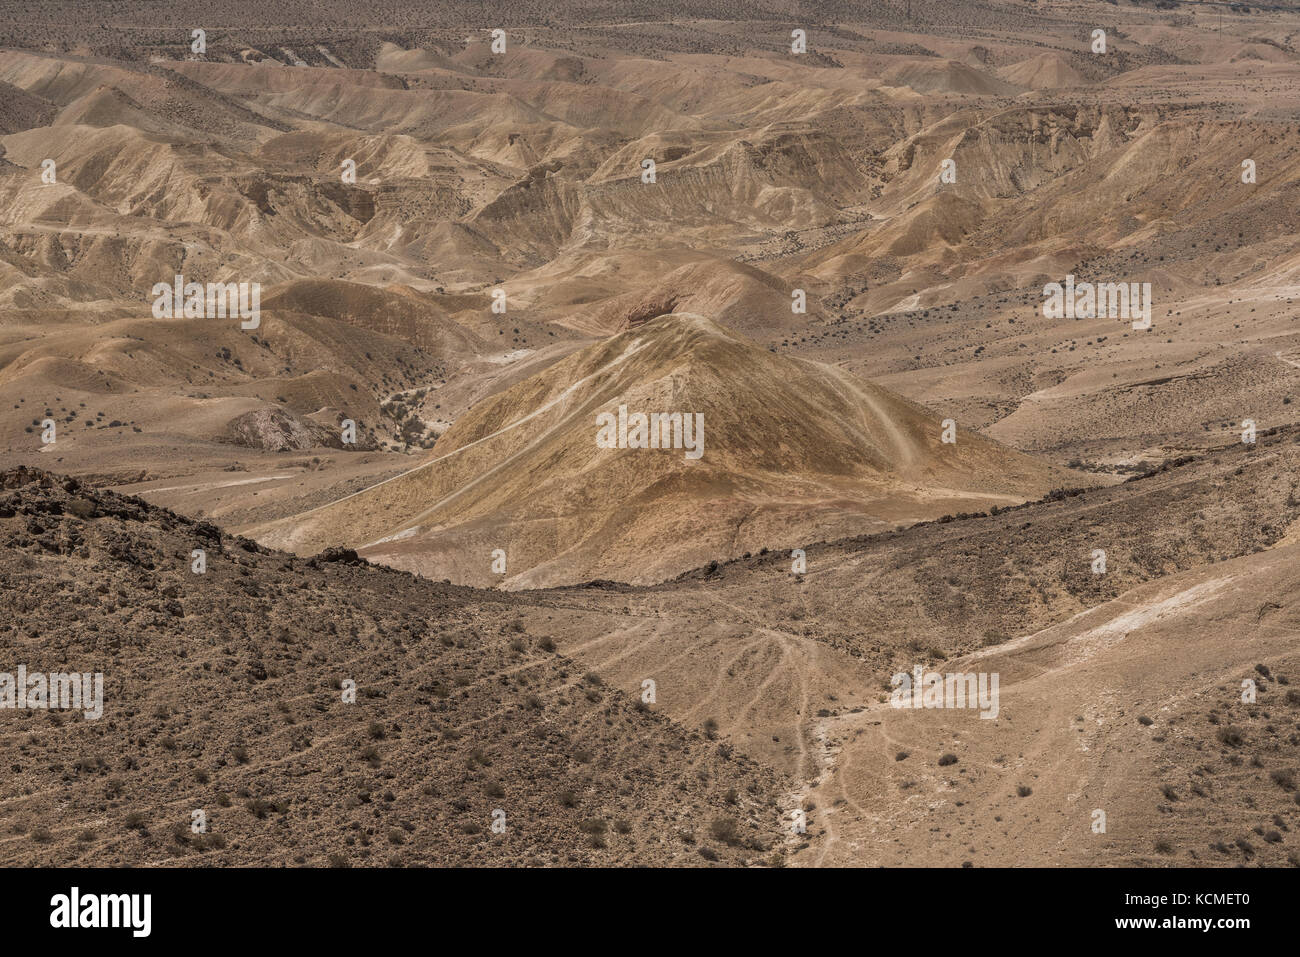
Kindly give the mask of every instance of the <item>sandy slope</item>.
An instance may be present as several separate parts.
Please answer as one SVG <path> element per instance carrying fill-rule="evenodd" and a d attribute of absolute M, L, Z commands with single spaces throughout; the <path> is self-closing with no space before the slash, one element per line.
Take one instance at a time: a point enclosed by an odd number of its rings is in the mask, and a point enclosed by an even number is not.
<path fill-rule="evenodd" d="M 247 530 L 265 543 L 310 552 L 342 539 L 376 560 L 458 582 L 532 587 L 601 578 L 642 582 L 659 580 L 718 556 L 732 557 L 765 545 L 804 541 L 809 527 L 828 538 L 942 514 L 1018 503 L 1067 482 L 1067 475 L 971 433 L 957 432 L 955 444 L 944 444 L 942 417 L 830 366 L 780 357 L 699 316 L 674 313 L 583 350 L 477 405 L 457 421 L 426 462 L 404 475 L 315 511 Z M 597 446 L 597 415 L 623 407 L 632 412 L 678 412 L 704 418 L 704 444 L 698 457 L 684 449 L 602 449 Z M 493 576 L 490 554 L 499 547 L 506 552 L 507 571 Z"/>

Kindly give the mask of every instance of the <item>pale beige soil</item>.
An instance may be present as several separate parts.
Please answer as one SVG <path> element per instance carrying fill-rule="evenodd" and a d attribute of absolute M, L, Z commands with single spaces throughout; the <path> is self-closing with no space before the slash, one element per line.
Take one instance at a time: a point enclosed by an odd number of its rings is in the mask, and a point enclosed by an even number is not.
<path fill-rule="evenodd" d="M 0 795 L 0 862 L 368 864 L 1285 865 L 1297 858 L 1296 549 L 1299 545 L 1300 307 L 1300 14 L 1289 8 L 1014 0 L 893 0 L 805 5 L 694 0 L 675 10 L 578 2 L 557 9 L 321 0 L 306 16 L 232 0 L 206 6 L 207 52 L 191 53 L 192 6 L 0 3 L 0 574 L 12 607 L 0 633 L 3 659 L 105 667 L 114 697 L 102 724 L 0 711 L 0 740 L 13 768 Z M 884 703 L 891 674 L 918 666 L 1000 672 L 1002 714 L 894 710 Z M 619 408 L 704 414 L 706 451 L 598 449 L 595 415 Z M 154 318 L 152 287 L 181 273 L 189 281 L 261 283 L 261 318 Z M 1151 329 L 1136 331 L 1129 316 L 1047 319 L 1043 288 L 1065 280 L 1151 284 Z M 243 791 L 220 816 L 225 848 L 175 838 L 170 830 L 185 807 Z M 378 693 L 357 713 L 334 708 L 330 682 L 354 667 Z M 199 581 L 184 569 L 196 536 L 214 543 L 220 573 Z M 497 799 L 529 826 L 496 843 L 483 829 Z M 383 568 L 310 557 L 343 545 Z M 807 807 L 808 833 L 789 832 L 795 806 Z M 793 28 L 807 29 L 808 53 L 789 53 Z M 510 36 L 504 55 L 488 47 L 495 26 Z M 1258 681 L 1258 703 L 1240 702 L 1244 679 Z M 647 678 L 659 699 L 636 706 Z"/>

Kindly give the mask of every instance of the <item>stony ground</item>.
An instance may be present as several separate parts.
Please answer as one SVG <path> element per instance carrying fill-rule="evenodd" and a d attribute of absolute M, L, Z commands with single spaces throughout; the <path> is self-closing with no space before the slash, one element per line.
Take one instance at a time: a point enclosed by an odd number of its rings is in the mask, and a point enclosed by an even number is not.
<path fill-rule="evenodd" d="M 0 580 L 8 613 L 0 637 L 4 670 L 103 672 L 105 713 L 99 721 L 56 711 L 0 711 L 0 748 L 8 765 L 0 789 L 0 861 L 9 864 L 366 865 L 640 865 L 768 862 L 773 856 L 778 778 L 700 729 L 682 728 L 559 653 L 546 631 L 523 627 L 514 598 L 441 585 L 359 562 L 346 552 L 301 561 L 154 507 L 35 470 L 18 469 L 0 475 Z M 193 810 L 207 812 L 207 834 L 191 833 Z M 191 572 L 193 549 L 206 552 L 206 573 Z M 491 832 L 496 809 L 505 810 L 505 832 Z M 355 681 L 355 703 L 344 703 L 343 682 Z"/>

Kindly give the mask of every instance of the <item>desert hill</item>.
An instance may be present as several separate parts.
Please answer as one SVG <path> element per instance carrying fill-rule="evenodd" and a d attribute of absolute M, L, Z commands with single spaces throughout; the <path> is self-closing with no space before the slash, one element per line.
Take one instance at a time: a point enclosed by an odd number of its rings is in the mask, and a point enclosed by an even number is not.
<path fill-rule="evenodd" d="M 1300 522 L 1300 434 L 1293 428 L 1162 468 L 1129 482 L 995 512 L 807 547 L 807 572 L 792 575 L 790 553 L 774 549 L 647 588 L 592 586 L 537 593 L 568 648 L 625 690 L 654 673 L 667 712 L 686 722 L 722 712 L 718 728 L 747 752 L 808 782 L 785 797 L 783 808 L 809 808 L 809 837 L 787 836 L 792 864 L 857 865 L 1294 866 L 1297 859 L 1294 772 L 1300 759 L 1296 588 Z M 898 710 L 887 705 L 891 675 L 918 666 L 941 672 L 998 672 L 1001 683 L 1000 712 L 988 721 L 973 710 Z M 1241 701 L 1246 678 L 1257 683 L 1257 703 Z M 1098 807 L 1109 817 L 1104 834 L 1090 829 Z M 1091 570 L 1097 547 L 1107 552 L 1104 573 Z M 961 838 L 935 842 L 936 829 Z"/>
<path fill-rule="evenodd" d="M 1014 85 L 1034 90 L 1068 88 L 1086 85 L 1088 81 L 1085 77 L 1059 54 L 1045 53 L 1002 68 L 998 73 L 1001 78 Z"/>
<path fill-rule="evenodd" d="M 186 860 L 232 863 L 271 856 L 306 864 L 661 862 L 867 864 L 1284 865 L 1295 857 L 1296 670 L 1297 434 L 1286 430 L 1113 487 L 970 517 L 808 548 L 808 572 L 792 577 L 787 554 L 756 555 L 646 589 L 608 585 L 506 594 L 438 585 L 334 552 L 308 560 L 269 551 L 210 526 L 38 471 L 5 473 L 0 529 L 8 541 L 0 571 L 16 600 L 9 640 L 35 662 L 57 647 L 60 661 L 106 672 L 105 723 L 28 712 L 15 753 L 30 775 L 59 775 L 67 806 L 56 812 L 43 789 L 10 796 L 15 815 L 6 858 L 128 863 Z M 912 666 L 1000 673 L 999 713 L 993 721 L 969 711 L 900 711 L 886 705 L 889 674 Z M 177 663 L 230 707 L 217 714 L 158 676 Z M 53 605 L 33 592 L 51 564 L 85 566 Z M 527 831 L 499 840 L 478 820 L 499 805 Z M 197 839 L 186 828 L 190 806 L 211 807 L 212 836 Z M 647 675 L 656 679 L 659 715 L 630 706 Z M 108 743 L 128 733 L 143 753 L 119 768 Z M 335 663 L 359 682 L 358 706 L 341 703 Z M 1090 545 L 1110 552 L 1105 575 L 1089 574 Z M 780 824 L 800 805 L 809 817 L 806 836 Z M 204 578 L 188 570 L 194 546 L 208 552 Z M 947 635 L 930 630 L 918 615 L 952 623 Z M 1258 703 L 1240 700 L 1244 679 L 1255 681 Z M 952 843 L 931 840 L 936 827 L 961 836 Z M 1107 830 L 1093 831 L 1094 810 L 1106 812 Z M 408 679 L 393 662 L 410 660 L 418 675 Z M 676 802 L 656 804 L 666 784 Z"/>
<path fill-rule="evenodd" d="M 900 64 L 887 70 L 882 78 L 886 85 L 898 87 L 909 87 L 918 93 L 937 93 L 999 95 L 1013 95 L 1021 90 L 1012 83 L 1002 81 L 970 66 L 956 61 L 927 61 Z"/>
<path fill-rule="evenodd" d="M 738 555 L 766 544 L 800 544 L 810 531 L 823 538 L 1039 497 L 1067 474 L 961 430 L 954 445 L 942 443 L 942 417 L 832 367 L 770 353 L 699 315 L 674 314 L 649 321 L 571 356 L 473 407 L 444 435 L 428 461 L 402 476 L 308 514 L 249 529 L 248 534 L 279 547 L 310 551 L 345 542 L 369 557 L 434 578 L 492 584 L 491 553 L 499 547 L 507 556 L 506 588 L 596 579 L 658 580 L 719 555 Z M 696 456 L 677 438 L 677 448 L 597 448 L 597 415 L 623 407 L 632 412 L 663 412 L 703 418 L 703 444 Z"/>
<path fill-rule="evenodd" d="M 104 320 L 138 319 L 152 283 L 181 271 L 200 281 L 233 279 L 295 289 L 340 282 L 381 290 L 349 314 L 366 328 L 413 334 L 412 294 L 446 346 L 424 361 L 392 347 L 357 361 L 357 336 L 302 327 L 311 310 L 270 314 L 265 335 L 276 360 L 250 364 L 242 332 L 204 331 L 202 355 L 166 340 L 174 369 L 112 370 L 142 390 L 130 409 L 97 408 L 138 429 L 113 436 L 139 472 L 162 479 L 235 465 L 213 441 L 238 416 L 354 418 L 373 430 L 382 475 L 396 473 L 473 403 L 590 342 L 667 312 L 697 312 L 794 356 L 830 363 L 955 415 L 1012 445 L 1113 472 L 1168 447 L 1173 455 L 1249 410 L 1270 425 L 1293 420 L 1293 367 L 1266 359 L 1290 352 L 1296 160 L 1285 125 L 1297 93 L 1295 56 L 1260 39 L 1287 22 L 1283 12 L 1237 13 L 1218 39 L 1199 10 L 1181 27 L 1159 10 L 1133 9 L 1104 57 L 1088 51 L 1086 27 L 1110 5 L 915 4 L 912 22 L 890 3 L 868 4 L 840 25 L 809 25 L 810 52 L 789 55 L 789 30 L 775 21 L 694 21 L 689 36 L 664 24 L 607 22 L 531 28 L 495 56 L 478 30 L 312 38 L 213 32 L 209 54 L 196 57 L 176 37 L 13 46 L 0 53 L 0 81 L 12 86 L 15 115 L 2 132 L 0 286 L 6 353 L 56 352 L 8 403 L 6 462 L 25 461 L 31 416 L 14 404 L 67 405 L 53 370 L 86 360 L 81 341 L 105 337 Z M 1163 332 L 1141 337 L 1114 323 L 1048 321 L 1037 308 L 1043 284 L 1071 273 L 1152 284 Z M 224 417 L 180 415 L 139 379 L 173 389 L 196 374 L 264 404 L 233 404 Z M 1169 380 L 1177 393 L 1132 423 L 1117 412 L 1139 384 Z M 355 490 L 342 473 L 316 469 L 282 515 L 313 496 Z M 59 467 L 101 475 L 125 470 L 69 450 Z M 1250 377 L 1218 349 L 1224 341 L 1256 357 Z M 226 351 L 241 359 L 246 373 L 204 365 Z M 248 461 L 263 477 L 287 474 L 278 462 Z M 808 294 L 808 313 L 789 312 L 791 290 Z M 1045 402 L 1069 427 L 1043 429 Z M 224 501 L 214 506 L 237 525 L 250 519 Z M 100 369 L 78 370 L 68 382 L 93 385 Z M 938 181 L 943 160 L 956 162 L 956 183 Z M 45 159 L 57 162 L 58 183 L 40 181 Z M 1256 183 L 1239 181 L 1245 158 L 1258 166 Z M 643 160 L 656 160 L 656 182 L 641 182 Z M 491 312 L 494 292 L 508 295 L 508 313 Z M 393 323 L 371 314 L 392 307 L 405 318 Z M 356 182 L 340 178 L 345 160 L 356 162 Z M 1233 56 L 1267 48 L 1267 62 Z M 100 401 L 89 389 L 72 406 Z"/>
<path fill-rule="evenodd" d="M 1296 569 L 1300 406 L 1300 48 L 1296 5 L 1116 4 L 1099 0 L 832 0 L 812 5 L 681 0 L 670 11 L 581 0 L 554 7 L 318 0 L 304 16 L 235 0 L 185 7 L 0 1 L 0 482 L 1 647 L 28 664 L 104 666 L 111 698 L 104 721 L 0 710 L 0 737 L 18 770 L 2 783 L 4 863 L 423 864 L 1296 865 Z M 916 666 L 1000 673 L 1000 715 L 889 708 L 890 676 Z M 188 281 L 259 284 L 257 328 L 221 316 L 154 318 L 151 289 L 183 273 Z M 703 450 L 601 448 L 597 414 L 640 413 L 702 413 Z M 1067 279 L 1149 289 L 1150 329 L 1126 315 L 1048 315 L 1044 290 Z M 182 829 L 193 806 L 209 808 L 217 837 L 197 841 Z M 206 578 L 186 567 L 196 539 L 209 551 Z M 353 712 L 333 685 L 351 676 L 362 692 Z M 498 806 L 512 822 L 505 836 L 487 829 Z M 638 708 L 648 678 L 659 698 Z"/>
<path fill-rule="evenodd" d="M 8 711 L 0 732 L 12 769 L 1 786 L 8 824 L 0 852 L 4 864 L 409 866 L 424 865 L 691 865 L 757 863 L 779 853 L 778 775 L 710 740 L 714 733 L 681 727 L 556 651 L 549 635 L 523 627 L 513 598 L 429 583 L 337 552 L 304 561 L 225 535 L 217 528 L 35 469 L 0 474 L 0 580 L 11 602 L 4 646 L 31 669 L 103 673 L 102 720 L 64 712 Z M 78 569 L 51 602 L 46 587 L 70 568 Z M 193 809 L 206 810 L 207 833 L 190 832 Z M 193 549 L 206 553 L 205 573 L 191 571 Z M 505 810 L 505 833 L 491 831 L 496 809 Z M 355 682 L 355 704 L 343 701 L 343 682 Z"/>

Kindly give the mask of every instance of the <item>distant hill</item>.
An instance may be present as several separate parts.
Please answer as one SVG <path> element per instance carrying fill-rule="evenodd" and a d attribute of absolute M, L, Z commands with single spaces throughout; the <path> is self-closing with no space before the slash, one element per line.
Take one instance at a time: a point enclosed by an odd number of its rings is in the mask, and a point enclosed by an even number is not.
<path fill-rule="evenodd" d="M 309 552 L 344 543 L 383 563 L 465 583 L 540 586 L 603 578 L 637 582 L 660 580 L 713 558 L 733 556 L 767 545 L 788 545 L 1037 498 L 1069 474 L 961 429 L 945 444 L 941 416 L 831 366 L 770 352 L 696 314 L 657 317 L 561 361 L 474 406 L 444 435 L 427 461 L 404 475 L 316 510 L 250 529 L 247 533 L 275 546 Z M 704 445 L 698 458 L 681 449 L 598 448 L 598 414 L 622 408 L 629 414 L 659 412 L 703 416 Z M 506 573 L 493 573 L 492 554 L 499 548 L 506 553 Z"/>

